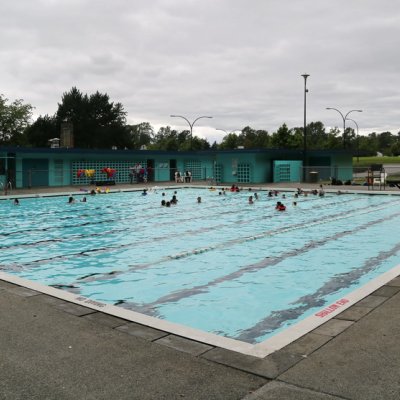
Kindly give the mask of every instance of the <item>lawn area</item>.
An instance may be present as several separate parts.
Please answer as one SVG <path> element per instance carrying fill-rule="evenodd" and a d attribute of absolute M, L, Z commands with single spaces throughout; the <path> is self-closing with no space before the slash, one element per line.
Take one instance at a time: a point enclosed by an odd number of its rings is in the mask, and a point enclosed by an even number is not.
<path fill-rule="evenodd" d="M 373 156 L 375 157 L 359 157 L 359 162 L 357 162 L 357 157 L 353 157 L 353 166 L 356 167 L 360 167 L 369 166 L 372 164 L 400 164 L 400 157 L 379 157 Z"/>

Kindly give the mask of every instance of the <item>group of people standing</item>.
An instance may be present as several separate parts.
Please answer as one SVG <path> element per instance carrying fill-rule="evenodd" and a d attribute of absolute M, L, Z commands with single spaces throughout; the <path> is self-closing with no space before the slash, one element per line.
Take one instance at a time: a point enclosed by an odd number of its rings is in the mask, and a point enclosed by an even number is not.
<path fill-rule="evenodd" d="M 129 170 L 129 174 L 130 182 L 131 184 L 135 182 L 138 183 L 146 183 L 150 180 L 152 180 L 152 176 L 153 170 L 150 166 L 146 167 L 143 167 L 140 163 L 136 163 L 134 167 L 130 167 Z"/>

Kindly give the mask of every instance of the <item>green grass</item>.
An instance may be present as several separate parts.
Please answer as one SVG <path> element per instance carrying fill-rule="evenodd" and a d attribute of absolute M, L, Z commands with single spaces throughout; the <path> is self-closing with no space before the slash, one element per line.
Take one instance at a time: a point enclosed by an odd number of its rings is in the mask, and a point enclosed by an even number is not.
<path fill-rule="evenodd" d="M 353 157 L 353 166 L 360 167 L 366 166 L 370 166 L 372 164 L 400 164 L 400 157 L 391 157 L 386 156 L 382 157 L 359 157 L 359 162 L 357 162 L 357 157 Z"/>

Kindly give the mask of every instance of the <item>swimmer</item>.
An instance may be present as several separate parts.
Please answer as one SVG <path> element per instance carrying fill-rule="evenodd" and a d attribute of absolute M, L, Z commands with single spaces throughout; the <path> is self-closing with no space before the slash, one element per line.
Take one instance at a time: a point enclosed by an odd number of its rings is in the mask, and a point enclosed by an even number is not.
<path fill-rule="evenodd" d="M 13 204 L 17 206 L 18 205 L 20 205 L 19 200 L 18 198 L 15 198 Z"/>
<path fill-rule="evenodd" d="M 147 189 L 143 189 L 142 196 L 146 196 L 147 194 Z"/>
<path fill-rule="evenodd" d="M 87 200 L 85 196 L 81 199 L 81 202 L 87 202 Z"/>
<path fill-rule="evenodd" d="M 199 197 L 201 196 L 197 197 L 197 203 L 199 203 L 199 205 L 202 201 L 201 197 Z"/>
<path fill-rule="evenodd" d="M 76 203 L 75 202 L 75 201 L 73 197 L 71 195 L 68 200 L 68 204 Z"/>
<path fill-rule="evenodd" d="M 170 207 L 171 205 L 171 204 L 168 200 L 166 203 L 166 207 Z"/>
<path fill-rule="evenodd" d="M 254 196 L 249 196 L 248 201 L 249 204 L 254 204 L 253 197 Z"/>
<path fill-rule="evenodd" d="M 175 194 L 174 194 L 171 200 L 170 199 L 170 204 L 172 204 L 176 205 L 178 202 L 178 200 Z"/>
<path fill-rule="evenodd" d="M 258 194 L 256 193 L 254 193 L 254 197 L 257 201 L 258 199 Z"/>
<path fill-rule="evenodd" d="M 166 201 L 163 199 L 161 202 L 161 206 L 166 206 Z"/>
<path fill-rule="evenodd" d="M 293 206 L 297 206 L 297 202 L 295 200 L 293 203 Z"/>
<path fill-rule="evenodd" d="M 284 211 L 286 210 L 286 206 L 284 206 L 279 200 L 276 205 L 275 209 L 279 211 Z"/>

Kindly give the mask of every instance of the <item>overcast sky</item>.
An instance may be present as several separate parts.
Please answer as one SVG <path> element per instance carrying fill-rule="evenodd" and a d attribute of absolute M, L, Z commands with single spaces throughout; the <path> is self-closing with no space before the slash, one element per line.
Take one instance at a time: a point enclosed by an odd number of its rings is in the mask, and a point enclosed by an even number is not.
<path fill-rule="evenodd" d="M 0 55 L 1 93 L 11 101 L 21 98 L 35 107 L 35 116 L 55 113 L 63 93 L 76 86 L 81 92 L 91 94 L 97 90 L 110 96 L 111 101 L 121 102 L 128 114 L 128 123 L 150 122 L 154 128 L 168 125 L 180 131 L 189 127 L 183 119 L 171 118 L 171 114 L 181 115 L 192 121 L 200 116 L 212 116 L 214 119 L 200 119 L 194 126 L 193 134 L 219 141 L 224 134 L 216 128 L 230 132 L 248 126 L 273 132 L 285 122 L 289 127 L 303 126 L 304 80 L 301 75 L 305 73 L 310 75 L 307 81 L 307 122 L 322 121 L 327 127 L 344 126 L 340 113 L 325 107 L 335 107 L 344 114 L 353 109 L 363 109 L 362 113 L 352 113 L 348 117 L 357 121 L 361 133 L 389 131 L 396 135 L 400 128 L 400 2 L 396 0 L 114 0 L 6 0 L 0 2 Z M 355 127 L 354 123 L 347 121 L 347 125 Z"/>

